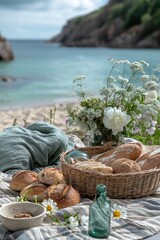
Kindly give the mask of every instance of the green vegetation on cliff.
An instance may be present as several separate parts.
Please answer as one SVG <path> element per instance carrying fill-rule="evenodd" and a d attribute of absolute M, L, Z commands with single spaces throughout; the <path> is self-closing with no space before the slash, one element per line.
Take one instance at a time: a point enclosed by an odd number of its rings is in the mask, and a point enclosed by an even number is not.
<path fill-rule="evenodd" d="M 55 41 L 60 42 L 64 45 L 71 46 L 97 46 L 120 47 L 160 47 L 160 28 L 159 30 L 160 22 L 160 0 L 111 0 L 108 4 L 94 12 L 84 16 L 80 16 L 69 21 L 60 34 L 52 39 L 51 41 Z"/>

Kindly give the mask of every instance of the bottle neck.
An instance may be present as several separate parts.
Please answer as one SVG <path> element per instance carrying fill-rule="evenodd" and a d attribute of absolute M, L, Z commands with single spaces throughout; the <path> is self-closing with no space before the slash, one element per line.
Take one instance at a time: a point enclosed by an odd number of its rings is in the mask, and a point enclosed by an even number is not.
<path fill-rule="evenodd" d="M 96 201 L 99 197 L 100 198 L 106 199 L 106 192 L 98 192 L 97 190 L 96 195 Z"/>
<path fill-rule="evenodd" d="M 102 192 L 98 192 L 97 190 L 96 194 L 95 201 L 99 208 L 99 209 L 104 215 L 105 216 L 108 218 L 110 218 L 110 208 L 111 206 L 108 200 L 106 194 L 107 196 L 106 191 Z M 106 207 L 109 208 L 107 211 Z"/>

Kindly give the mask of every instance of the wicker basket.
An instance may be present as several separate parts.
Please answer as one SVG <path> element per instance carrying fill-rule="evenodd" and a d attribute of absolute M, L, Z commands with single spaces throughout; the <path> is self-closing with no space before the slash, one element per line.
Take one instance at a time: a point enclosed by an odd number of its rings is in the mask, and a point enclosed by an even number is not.
<path fill-rule="evenodd" d="M 65 156 L 68 152 L 61 154 L 61 165 L 62 171 L 68 183 L 78 190 L 82 197 L 87 197 L 93 199 L 95 195 L 96 185 L 102 183 L 107 186 L 107 193 L 110 198 L 138 198 L 150 195 L 158 189 L 160 185 L 160 169 L 149 170 L 133 173 L 113 174 L 109 174 L 91 173 L 88 171 L 83 171 L 74 167 L 73 165 L 66 162 L 65 160 Z M 92 147 L 78 148 L 78 150 L 82 150 L 87 152 L 90 157 L 96 154 L 104 152 L 114 146 L 107 145 L 103 147 Z"/>

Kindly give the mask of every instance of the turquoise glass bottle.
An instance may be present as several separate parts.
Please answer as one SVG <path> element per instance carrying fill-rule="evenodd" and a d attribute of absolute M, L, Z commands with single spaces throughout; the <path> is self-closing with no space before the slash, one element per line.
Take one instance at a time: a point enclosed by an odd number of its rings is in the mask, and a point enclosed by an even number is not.
<path fill-rule="evenodd" d="M 106 186 L 102 184 L 98 184 L 96 188 L 96 194 L 95 198 L 90 207 L 89 212 L 89 227 L 88 232 L 90 236 L 97 238 L 108 238 L 110 234 L 111 215 L 111 203 L 110 199 L 106 196 Z"/>

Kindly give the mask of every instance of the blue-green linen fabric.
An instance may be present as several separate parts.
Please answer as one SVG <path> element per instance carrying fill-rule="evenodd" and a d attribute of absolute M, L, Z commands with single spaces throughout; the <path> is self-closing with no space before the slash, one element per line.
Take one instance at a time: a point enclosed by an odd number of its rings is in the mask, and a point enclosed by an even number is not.
<path fill-rule="evenodd" d="M 45 122 L 36 122 L 25 128 L 23 127 L 18 127 L 14 126 L 6 129 L 0 133 L 0 171 L 2 172 L 11 173 L 17 170 L 22 169 L 26 170 L 27 169 L 33 170 L 34 168 L 50 166 L 58 164 L 59 159 L 62 152 L 66 151 L 68 144 L 68 138 L 66 134 L 60 129 L 52 125 Z"/>

